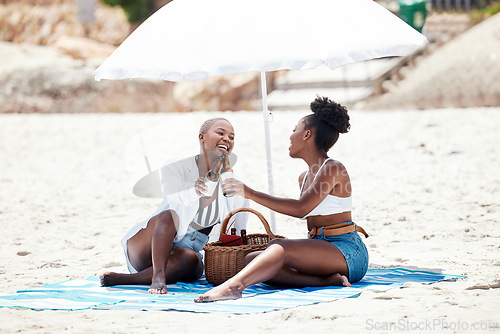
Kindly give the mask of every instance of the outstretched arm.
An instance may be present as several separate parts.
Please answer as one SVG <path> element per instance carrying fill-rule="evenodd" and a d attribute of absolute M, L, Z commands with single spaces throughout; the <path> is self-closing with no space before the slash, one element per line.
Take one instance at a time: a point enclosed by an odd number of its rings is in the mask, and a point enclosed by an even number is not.
<path fill-rule="evenodd" d="M 274 211 L 287 215 L 299 218 L 303 217 L 313 209 L 308 210 L 308 206 L 304 201 L 288 198 L 282 198 L 274 196 L 261 192 L 252 189 L 246 185 L 242 184 L 244 188 L 244 197 L 245 197 L 257 203 L 269 208 Z"/>
<path fill-rule="evenodd" d="M 241 182 L 234 179 L 229 179 L 224 182 L 223 189 L 228 192 L 233 191 L 233 195 L 239 195 L 254 201 L 257 203 L 269 208 L 274 211 L 287 215 L 300 218 L 304 217 L 316 207 L 332 190 L 340 181 L 338 175 L 332 173 L 334 169 L 325 167 L 321 171 L 314 181 L 301 195 L 299 199 L 283 198 L 278 197 L 254 190 Z"/>

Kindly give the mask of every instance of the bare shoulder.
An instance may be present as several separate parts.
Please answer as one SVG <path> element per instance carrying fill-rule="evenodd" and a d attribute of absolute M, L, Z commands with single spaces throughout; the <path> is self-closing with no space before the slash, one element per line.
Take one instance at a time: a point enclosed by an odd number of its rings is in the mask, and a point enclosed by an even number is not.
<path fill-rule="evenodd" d="M 339 161 L 337 160 L 331 159 L 325 164 L 324 169 L 325 174 L 326 174 L 330 176 L 338 176 L 340 175 L 345 176 L 347 175 L 347 171 L 345 166 Z"/>
<path fill-rule="evenodd" d="M 338 171 L 345 171 L 346 169 L 344 165 L 340 161 L 332 159 L 331 159 L 327 161 L 325 165 L 325 169 L 331 172 Z"/>
<path fill-rule="evenodd" d="M 300 174 L 298 179 L 299 187 L 301 187 L 303 183 L 305 175 L 306 175 L 307 171 L 305 171 Z"/>
<path fill-rule="evenodd" d="M 330 193 L 332 195 L 342 197 L 347 197 L 351 195 L 351 185 L 350 178 L 348 174 L 345 166 L 340 162 L 336 160 L 330 159 L 325 165 L 325 171 L 321 178 L 324 181 L 328 182 L 332 182 L 332 189 Z"/>

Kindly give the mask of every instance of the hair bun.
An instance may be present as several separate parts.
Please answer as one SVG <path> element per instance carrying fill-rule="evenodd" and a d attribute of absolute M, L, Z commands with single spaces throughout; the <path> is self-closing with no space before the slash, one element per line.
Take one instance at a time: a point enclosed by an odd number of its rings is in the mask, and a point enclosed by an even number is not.
<path fill-rule="evenodd" d="M 347 133 L 350 127 L 349 118 L 347 109 L 343 106 L 337 103 L 332 101 L 326 97 L 318 97 L 311 103 L 310 107 L 312 111 L 316 116 L 320 120 L 325 122 L 334 128 L 337 132 L 342 133 Z"/>

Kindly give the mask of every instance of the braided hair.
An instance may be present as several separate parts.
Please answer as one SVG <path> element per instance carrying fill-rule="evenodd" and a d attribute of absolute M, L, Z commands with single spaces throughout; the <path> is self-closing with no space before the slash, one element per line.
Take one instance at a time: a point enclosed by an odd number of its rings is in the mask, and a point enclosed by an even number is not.
<path fill-rule="evenodd" d="M 340 133 L 347 133 L 350 128 L 349 117 L 347 108 L 325 97 L 321 97 L 317 96 L 315 100 L 309 105 L 313 114 L 304 117 L 305 129 L 309 130 L 313 129 L 315 133 L 314 141 L 317 148 L 321 151 L 327 152 L 337 141 Z"/>

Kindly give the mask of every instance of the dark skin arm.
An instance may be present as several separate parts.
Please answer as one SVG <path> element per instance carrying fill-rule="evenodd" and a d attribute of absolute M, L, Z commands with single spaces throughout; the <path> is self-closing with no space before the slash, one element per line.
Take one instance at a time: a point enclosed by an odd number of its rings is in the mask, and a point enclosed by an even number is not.
<path fill-rule="evenodd" d="M 320 171 L 312 184 L 308 185 L 312 180 L 313 176 L 309 175 L 301 195 L 299 199 L 281 198 L 257 191 L 234 179 L 229 179 L 224 183 L 223 188 L 226 191 L 234 191 L 234 195 L 239 195 L 254 201 L 277 212 L 294 217 L 302 218 L 315 208 L 329 194 L 339 196 L 343 193 L 342 184 L 345 180 L 346 173 L 342 173 L 346 170 L 341 164 L 335 161 L 329 161 Z M 303 173 L 299 178 L 299 183 L 303 179 L 305 174 Z"/>

